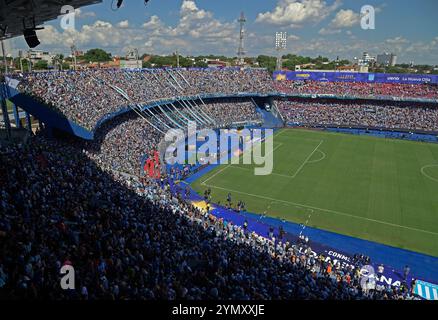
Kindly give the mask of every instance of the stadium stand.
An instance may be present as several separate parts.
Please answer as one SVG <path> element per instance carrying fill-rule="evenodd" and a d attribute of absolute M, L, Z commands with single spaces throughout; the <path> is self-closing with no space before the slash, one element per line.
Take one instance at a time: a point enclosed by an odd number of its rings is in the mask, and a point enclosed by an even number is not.
<path fill-rule="evenodd" d="M 46 139 L 43 135 L 36 135 L 30 144 L 5 147 L 1 150 L 2 201 L 1 242 L 1 291 L 3 298 L 56 299 L 327 299 L 387 299 L 412 298 L 407 288 L 364 291 L 360 287 L 360 267 L 369 260 L 359 258 L 355 268 L 345 269 L 312 255 L 309 243 L 291 244 L 271 241 L 252 233 L 245 233 L 241 227 L 207 216 L 184 201 L 180 196 L 170 194 L 167 178 L 163 182 L 148 179 L 140 180 L 119 173 L 111 168 L 114 163 L 116 169 L 129 170 L 135 166 L 135 156 L 143 153 L 143 147 L 154 148 L 154 139 L 148 134 L 148 145 L 138 145 L 145 142 L 141 135 L 132 134 L 145 130 L 144 122 L 133 119 L 127 122 L 115 121 L 106 135 L 109 139 L 100 145 L 100 153 L 86 151 L 89 146 Z M 62 291 L 58 285 L 59 269 L 66 264 L 74 264 L 80 284 L 75 291 Z M 153 128 L 147 128 L 144 133 L 153 133 Z M 127 150 L 132 156 L 126 161 Z"/>
<path fill-rule="evenodd" d="M 140 105 L 145 105 L 153 101 L 186 96 L 196 96 L 200 94 L 222 94 L 227 95 L 245 92 L 269 93 L 274 91 L 270 76 L 265 70 L 251 69 L 242 71 L 233 69 L 217 70 L 150 70 L 132 71 L 109 69 L 101 69 L 72 72 L 50 72 L 16 75 L 15 79 L 20 81 L 19 90 L 32 96 L 50 106 L 67 118 L 74 121 L 87 129 L 92 130 L 98 121 L 105 116 L 121 109 L 129 104 Z M 125 93 L 130 99 L 129 103 L 121 93 Z"/>
<path fill-rule="evenodd" d="M 192 119 L 202 127 L 228 126 L 237 121 L 261 121 L 253 103 L 243 100 L 224 100 L 197 105 L 179 102 L 178 106 L 167 104 L 142 113 L 129 112 L 106 122 L 99 128 L 93 141 L 84 141 L 73 137 L 49 138 L 39 131 L 27 144 L 3 145 L 0 150 L 0 297 L 6 299 L 115 299 L 119 300 L 136 299 L 347 299 L 416 299 L 405 283 L 398 287 L 387 286 L 376 290 L 361 287 L 361 266 L 370 263 L 370 258 L 358 255 L 351 266 L 345 267 L 312 255 L 311 240 L 303 239 L 296 243 L 275 241 L 247 231 L 242 227 L 206 214 L 185 201 L 182 194 L 172 192 L 173 179 L 164 173 L 161 179 L 139 177 L 140 159 L 157 151 L 165 129 Z M 136 105 L 156 100 L 203 94 L 254 92 L 268 94 L 274 90 L 270 75 L 264 70 L 150 70 L 136 71 L 92 70 L 94 71 L 38 73 L 17 76 L 20 90 L 42 101 L 65 116 L 91 130 L 101 118 L 126 106 L 127 100 L 120 92 L 125 92 Z M 419 106 L 373 105 L 315 102 L 311 103 L 277 101 L 280 110 L 289 122 L 374 125 L 390 128 L 400 125 L 407 129 L 436 130 L 437 111 Z M 78 282 L 77 290 L 62 290 L 59 286 L 59 271 L 62 265 L 74 265 Z M 391 94 L 402 89 L 380 89 L 379 94 Z M 296 90 L 320 91 L 317 84 Z M 366 96 L 371 91 L 368 87 L 359 90 Z M 425 88 L 424 93 L 433 96 L 437 93 Z"/>
<path fill-rule="evenodd" d="M 418 84 L 377 83 L 355 82 L 333 82 L 313 81 L 310 80 L 306 81 L 278 81 L 274 83 L 277 91 L 287 94 L 327 94 L 341 96 L 349 96 L 361 98 L 413 98 L 434 99 L 438 99 L 438 85 Z"/>
<path fill-rule="evenodd" d="M 390 102 L 373 102 L 330 100 L 319 99 L 301 100 L 277 100 L 277 105 L 280 111 L 288 122 L 303 125 L 309 125 L 334 126 L 375 128 L 384 129 L 395 129 L 428 132 L 438 132 L 438 108 L 432 105 L 409 103 L 411 104 Z"/>

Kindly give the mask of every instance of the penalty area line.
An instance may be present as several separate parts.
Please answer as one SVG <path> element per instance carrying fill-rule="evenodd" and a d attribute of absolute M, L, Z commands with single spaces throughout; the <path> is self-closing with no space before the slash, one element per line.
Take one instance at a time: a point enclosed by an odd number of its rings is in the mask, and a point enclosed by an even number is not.
<path fill-rule="evenodd" d="M 206 185 L 206 182 L 210 180 L 227 169 L 227 168 L 231 166 L 229 165 L 228 165 L 223 168 L 219 170 L 211 176 L 209 177 L 200 184 L 202 185 Z"/>
<path fill-rule="evenodd" d="M 263 199 L 284 203 L 296 206 L 320 211 L 320 212 L 324 212 L 349 217 L 381 224 L 400 228 L 434 235 L 438 235 L 438 233 L 430 231 L 420 229 L 396 224 L 378 220 L 362 217 L 357 216 L 350 214 L 338 211 L 327 209 L 320 208 L 288 201 L 255 194 L 248 193 L 227 188 L 219 187 L 218 186 L 203 184 L 206 186 L 212 188 L 240 194 L 246 195 L 258 198 Z"/>

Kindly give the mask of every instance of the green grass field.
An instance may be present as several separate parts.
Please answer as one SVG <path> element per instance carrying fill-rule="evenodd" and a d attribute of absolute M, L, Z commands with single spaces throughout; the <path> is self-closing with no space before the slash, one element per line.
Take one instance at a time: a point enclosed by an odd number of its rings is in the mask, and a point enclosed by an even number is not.
<path fill-rule="evenodd" d="M 268 176 L 255 176 L 251 165 L 221 165 L 193 183 L 192 187 L 200 193 L 210 186 L 214 202 L 224 203 L 228 192 L 232 194 L 234 202 L 240 199 L 246 202 L 247 211 L 261 213 L 299 223 L 306 223 L 310 226 L 432 255 L 438 257 L 438 144 L 416 142 L 313 131 L 285 129 L 276 133 L 274 137 L 274 162 L 273 173 Z"/>

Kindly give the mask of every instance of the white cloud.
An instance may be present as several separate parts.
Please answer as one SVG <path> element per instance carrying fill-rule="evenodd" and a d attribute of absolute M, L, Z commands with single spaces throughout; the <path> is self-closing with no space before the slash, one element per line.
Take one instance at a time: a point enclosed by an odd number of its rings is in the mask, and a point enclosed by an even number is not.
<path fill-rule="evenodd" d="M 52 48 L 58 51 L 66 51 L 73 43 L 79 48 L 101 47 L 115 53 L 121 53 L 124 47 L 137 47 L 141 51 L 156 53 L 168 53 L 178 49 L 184 54 L 204 52 L 228 54 L 232 48 L 233 54 L 237 47 L 238 25 L 236 21 L 228 22 L 221 21 L 215 18 L 212 12 L 199 8 L 194 0 L 185 0 L 181 3 L 179 18 L 176 25 L 172 26 L 165 23 L 156 15 L 152 16 L 139 27 L 131 26 L 127 19 L 114 24 L 99 19 L 91 24 L 85 24 L 77 30 L 58 30 L 55 25 L 46 25 L 46 29 L 38 33 L 44 46 Z"/>
<path fill-rule="evenodd" d="M 355 12 L 354 11 L 349 9 L 347 10 L 341 9 L 336 15 L 334 19 L 331 22 L 331 26 L 335 28 L 349 28 L 359 23 L 360 19 L 360 14 Z"/>
<path fill-rule="evenodd" d="M 396 45 L 405 44 L 409 42 L 409 41 L 401 36 L 396 37 L 391 39 L 386 39 L 385 42 L 389 44 Z"/>
<path fill-rule="evenodd" d="M 295 35 L 288 35 L 288 41 L 293 41 L 300 40 L 300 37 Z"/>
<path fill-rule="evenodd" d="M 340 1 L 336 0 L 332 5 L 328 5 L 325 0 L 279 0 L 276 7 L 272 11 L 261 13 L 257 16 L 256 22 L 265 23 L 280 26 L 293 26 L 301 25 L 308 22 L 318 22 L 324 19 L 340 6 Z"/>
<path fill-rule="evenodd" d="M 185 0 L 180 2 L 179 15 L 171 25 L 154 15 L 145 20 L 143 24 L 135 25 L 121 21 L 111 23 L 102 19 L 81 26 L 77 23 L 77 31 L 61 30 L 58 23 L 45 24 L 45 30 L 37 31 L 42 44 L 40 48 L 47 51 L 69 53 L 69 46 L 74 43 L 81 50 L 100 47 L 115 54 L 125 54 L 124 48 L 135 47 L 141 52 L 157 54 L 170 54 L 177 49 L 184 55 L 213 53 L 234 56 L 237 50 L 239 25 L 235 19 L 226 21 L 219 18 L 212 12 L 200 7 L 201 1 Z M 284 53 L 292 53 L 313 56 L 322 55 L 334 58 L 338 56 L 348 59 L 361 55 L 365 51 L 376 54 L 386 51 L 397 53 L 400 61 L 420 60 L 425 63 L 435 63 L 438 52 L 438 37 L 431 37 L 430 42 L 425 39 L 412 43 L 400 35 L 384 40 L 365 40 L 354 37 L 354 28 L 358 16 L 351 10 L 338 8 L 340 1 L 328 0 L 279 0 L 277 6 L 285 10 L 276 15 L 276 7 L 267 13 L 262 13 L 256 18 L 261 24 L 253 24 L 249 20 L 247 25 L 248 29 L 245 40 L 245 47 L 249 55 L 269 54 L 275 56 L 274 41 L 275 26 L 301 26 L 309 22 L 319 22 L 326 17 L 328 25 L 318 28 L 320 36 L 299 37 L 288 32 L 288 50 Z M 10 51 L 17 52 L 18 48 L 28 49 L 24 41 L 22 37 L 6 41 Z M 290 13 L 299 13 L 291 19 L 287 18 Z M 274 24 L 268 19 L 277 19 L 278 24 Z M 328 34 L 339 35 L 328 39 Z"/>
<path fill-rule="evenodd" d="M 340 34 L 343 31 L 340 29 L 350 28 L 358 24 L 360 20 L 360 14 L 353 11 L 349 9 L 341 9 L 337 13 L 328 26 L 320 29 L 318 33 L 322 35 Z"/>
<path fill-rule="evenodd" d="M 75 18 L 81 18 L 94 17 L 96 16 L 95 12 L 91 11 L 83 12 L 80 8 L 76 8 L 78 9 L 75 9 Z"/>
<path fill-rule="evenodd" d="M 85 46 L 89 45 L 106 47 L 110 46 L 125 45 L 130 41 L 129 37 L 124 37 L 124 31 L 114 27 L 111 23 L 97 19 L 92 25 L 83 25 L 81 29 L 79 30 L 68 29 L 61 32 L 52 25 L 46 25 L 44 29 L 39 32 L 38 35 L 41 41 L 45 46 L 50 45 L 60 48 L 59 47 L 69 48 L 73 43 L 79 46 Z"/>
<path fill-rule="evenodd" d="M 128 20 L 124 20 L 122 21 L 121 21 L 116 25 L 120 28 L 129 28 L 129 22 Z"/>
<path fill-rule="evenodd" d="M 154 15 L 142 25 L 150 38 L 147 44 L 157 43 L 162 46 L 174 49 L 176 46 L 181 46 L 193 47 L 195 42 L 198 47 L 197 49 L 202 48 L 211 50 L 214 48 L 223 50 L 225 44 L 232 45 L 236 42 L 237 24 L 234 22 L 222 22 L 214 18 L 213 13 L 199 8 L 193 0 L 184 0 L 181 6 L 179 20 L 176 26 L 172 27 L 165 24 L 158 16 Z"/>
<path fill-rule="evenodd" d="M 321 28 L 318 33 L 318 34 L 323 35 L 328 35 L 337 34 L 341 33 L 341 30 L 340 29 L 326 28 Z"/>

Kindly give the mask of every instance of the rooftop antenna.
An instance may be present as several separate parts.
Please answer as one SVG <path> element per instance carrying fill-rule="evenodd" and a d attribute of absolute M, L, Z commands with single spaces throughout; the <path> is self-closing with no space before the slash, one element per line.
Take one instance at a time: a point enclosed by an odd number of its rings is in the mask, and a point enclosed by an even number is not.
<path fill-rule="evenodd" d="M 245 36 L 244 26 L 246 22 L 246 19 L 243 12 L 242 11 L 240 17 L 238 21 L 240 24 L 240 29 L 239 46 L 237 54 L 238 56 L 238 64 L 242 66 L 244 65 L 244 58 L 245 54 L 244 45 L 244 34 Z"/>

